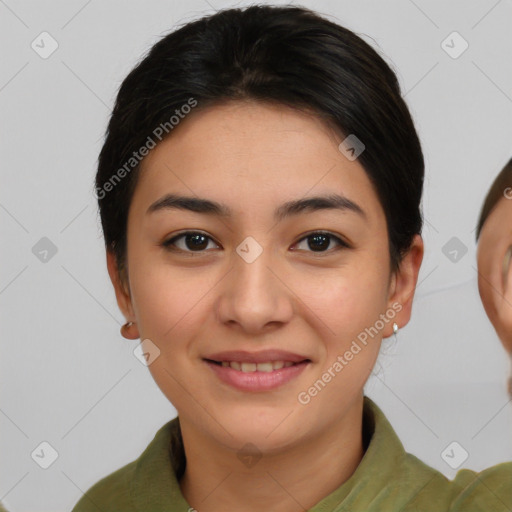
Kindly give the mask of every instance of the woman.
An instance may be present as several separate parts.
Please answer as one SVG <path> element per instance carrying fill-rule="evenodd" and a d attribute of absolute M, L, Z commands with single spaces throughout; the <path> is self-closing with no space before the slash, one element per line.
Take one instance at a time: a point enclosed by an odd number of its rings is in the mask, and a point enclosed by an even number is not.
<path fill-rule="evenodd" d="M 159 41 L 122 83 L 99 160 L 96 187 L 107 252 L 108 268 L 119 306 L 127 320 L 121 332 L 128 339 L 141 339 L 144 358 L 155 381 L 179 415 L 161 428 L 141 457 L 96 483 L 76 505 L 73 512 L 96 510 L 192 511 L 331 511 L 508 510 L 512 505 L 512 461 L 478 473 L 463 469 L 452 482 L 405 451 L 382 412 L 362 391 L 378 356 L 381 341 L 408 323 L 423 253 L 421 199 L 425 166 L 419 140 L 393 71 L 371 47 L 353 33 L 303 8 L 255 6 L 224 11 L 188 24 Z"/>

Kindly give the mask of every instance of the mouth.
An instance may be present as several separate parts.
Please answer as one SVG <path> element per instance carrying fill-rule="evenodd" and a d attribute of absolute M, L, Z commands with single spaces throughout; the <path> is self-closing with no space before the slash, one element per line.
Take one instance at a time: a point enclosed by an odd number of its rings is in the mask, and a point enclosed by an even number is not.
<path fill-rule="evenodd" d="M 259 372 L 268 373 L 272 372 L 293 366 L 301 365 L 305 363 L 310 363 L 311 359 L 305 359 L 301 361 L 297 362 L 282 360 L 259 362 L 258 363 L 247 361 L 218 361 L 210 359 L 203 359 L 208 362 L 225 368 L 231 368 L 237 371 L 240 371 L 244 373 L 248 373 Z"/>
<path fill-rule="evenodd" d="M 217 382 L 226 385 L 230 388 L 245 392 L 265 392 L 277 389 L 296 378 L 312 364 L 312 360 L 305 357 L 280 351 L 267 351 L 254 354 L 243 352 L 234 352 L 219 354 L 202 359 L 210 369 Z"/>

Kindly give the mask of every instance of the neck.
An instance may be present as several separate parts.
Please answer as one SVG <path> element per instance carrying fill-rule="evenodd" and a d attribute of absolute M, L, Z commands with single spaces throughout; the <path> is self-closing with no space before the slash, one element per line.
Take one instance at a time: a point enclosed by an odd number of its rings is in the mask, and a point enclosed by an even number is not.
<path fill-rule="evenodd" d="M 198 512 L 218 512 L 228 510 L 240 512 L 254 512 L 264 510 L 276 512 L 295 512 L 308 510 L 339 487 L 354 473 L 364 454 L 362 434 L 362 420 L 363 402 L 361 398 L 338 422 L 329 425 L 315 437 L 295 444 L 289 449 L 270 454 L 263 453 L 259 459 L 247 459 L 247 468 L 242 465 L 234 452 L 212 441 L 186 421 L 180 421 L 187 462 L 185 471 L 180 483 L 182 493 L 187 502 Z"/>

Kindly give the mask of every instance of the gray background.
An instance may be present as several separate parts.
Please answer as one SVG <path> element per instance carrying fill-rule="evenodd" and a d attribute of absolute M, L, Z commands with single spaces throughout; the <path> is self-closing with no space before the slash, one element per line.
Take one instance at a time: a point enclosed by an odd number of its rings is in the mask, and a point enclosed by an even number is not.
<path fill-rule="evenodd" d="M 1 319 L 0 498 L 11 511 L 69 511 L 92 483 L 139 456 L 159 428 L 177 414 L 133 352 L 139 341 L 123 340 L 118 331 L 123 322 L 106 270 L 104 249 L 92 186 L 96 161 L 115 94 L 123 78 L 150 46 L 177 24 L 234 4 L 218 0 L 161 1 L 81 0 L 54 1 L 0 0 L 0 30 L 3 52 L 0 79 L 2 182 L 0 193 L 1 246 L 0 303 Z M 396 70 L 421 137 L 426 160 L 426 178 L 423 204 L 425 253 L 410 324 L 383 343 L 383 353 L 366 389 L 387 415 L 408 451 L 452 478 L 455 472 L 440 455 L 455 440 L 470 454 L 463 466 L 477 470 L 512 459 L 512 407 L 504 387 L 511 364 L 484 312 L 478 293 L 474 233 L 480 207 L 490 184 L 512 153 L 512 2 L 507 0 L 451 1 L 303 1 L 301 5 L 311 7 L 354 31 L 375 47 Z M 455 60 L 446 53 L 440 43 L 455 30 L 470 44 L 467 50 Z M 30 47 L 43 30 L 49 32 L 60 46 L 45 60 Z M 59 453 L 49 469 L 42 469 L 30 455 L 45 440 Z M 45 236 L 58 248 L 42 262 L 32 248 Z M 455 262 L 444 255 L 454 242 L 463 248 Z"/>

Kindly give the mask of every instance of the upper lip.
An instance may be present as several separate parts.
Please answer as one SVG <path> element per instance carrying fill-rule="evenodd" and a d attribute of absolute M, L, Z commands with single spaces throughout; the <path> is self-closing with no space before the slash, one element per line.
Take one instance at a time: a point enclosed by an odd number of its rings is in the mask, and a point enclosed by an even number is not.
<path fill-rule="evenodd" d="M 301 362 L 310 359 L 305 356 L 281 350 L 272 349 L 256 352 L 251 352 L 239 350 L 237 351 L 227 351 L 214 353 L 207 356 L 203 359 L 207 359 L 219 362 L 228 361 L 259 363 L 274 361 L 289 361 L 295 363 Z"/>

